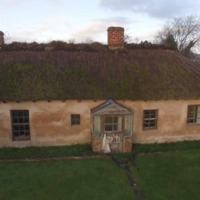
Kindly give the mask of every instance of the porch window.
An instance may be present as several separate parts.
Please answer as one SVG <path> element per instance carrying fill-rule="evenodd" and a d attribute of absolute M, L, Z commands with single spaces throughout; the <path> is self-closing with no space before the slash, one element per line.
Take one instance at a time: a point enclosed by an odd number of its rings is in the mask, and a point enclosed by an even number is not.
<path fill-rule="evenodd" d="M 94 116 L 93 122 L 94 120 L 93 127 L 93 133 L 94 137 L 101 137 L 101 116 Z"/>
<path fill-rule="evenodd" d="M 190 124 L 200 124 L 200 105 L 189 105 L 188 108 L 187 119 L 187 123 Z"/>
<path fill-rule="evenodd" d="M 157 128 L 157 122 L 158 110 L 144 110 L 143 116 L 144 114 L 143 123 L 143 128 L 146 129 L 152 129 Z"/>
<path fill-rule="evenodd" d="M 122 130 L 122 117 L 120 116 L 105 116 L 104 119 L 104 130 L 107 132 L 118 132 Z"/>
<path fill-rule="evenodd" d="M 30 138 L 30 134 L 29 117 L 29 111 L 27 110 L 11 110 L 12 129 L 13 140 L 29 140 Z"/>
<path fill-rule="evenodd" d="M 133 122 L 132 115 L 127 115 L 125 116 L 124 125 L 124 130 L 125 134 L 129 136 L 132 135 L 132 124 Z"/>

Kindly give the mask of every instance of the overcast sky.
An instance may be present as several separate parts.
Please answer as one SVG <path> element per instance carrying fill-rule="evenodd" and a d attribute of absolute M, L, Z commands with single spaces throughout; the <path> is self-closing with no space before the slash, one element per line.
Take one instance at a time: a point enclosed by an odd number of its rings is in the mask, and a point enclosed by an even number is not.
<path fill-rule="evenodd" d="M 163 27 L 163 24 L 169 19 L 177 17 L 183 17 L 189 15 L 200 15 L 200 0 L 135 0 L 0 0 L 0 30 L 4 32 L 5 36 L 5 41 L 8 43 L 14 41 L 21 41 L 30 42 L 34 41 L 39 42 L 48 42 L 54 40 L 62 40 L 67 42 L 71 40 L 78 42 L 84 42 L 90 40 L 106 43 L 107 39 L 107 28 L 110 26 L 121 26 L 125 28 L 125 33 L 135 38 L 136 37 L 143 40 L 150 40 L 156 32 Z"/>

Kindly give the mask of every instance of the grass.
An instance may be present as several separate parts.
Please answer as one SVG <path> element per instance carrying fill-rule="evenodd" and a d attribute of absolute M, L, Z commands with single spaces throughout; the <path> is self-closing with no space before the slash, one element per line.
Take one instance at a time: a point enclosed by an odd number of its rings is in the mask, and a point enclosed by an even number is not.
<path fill-rule="evenodd" d="M 1 160 L 6 159 L 22 159 L 43 158 L 61 157 L 74 156 L 88 156 L 99 155 L 99 154 L 92 152 L 91 145 L 89 144 L 84 144 L 82 145 L 67 146 L 45 147 L 37 147 L 15 148 L 0 148 L 0 158 Z M 133 152 L 129 154 L 118 154 L 115 156 L 120 157 L 124 157 L 128 159 L 132 157 L 132 154 L 137 157 L 137 154 L 144 153 L 166 152 L 170 152 L 195 149 L 200 149 L 200 141 L 188 141 L 186 142 L 167 143 L 165 144 L 134 144 L 133 147 Z"/>
<path fill-rule="evenodd" d="M 175 152 L 169 152 L 164 154 L 156 155 L 146 155 L 136 158 L 137 173 L 145 193 L 149 200 L 175 200 L 179 199 L 184 200 L 197 199 L 199 198 L 200 174 L 200 149 L 196 150 L 185 151 Z"/>
<path fill-rule="evenodd" d="M 96 200 L 108 199 L 113 200 L 123 199 L 130 200 L 135 199 L 134 196 L 133 190 L 129 184 L 124 171 L 116 166 L 111 160 L 89 159 L 91 160 L 76 160 L 60 161 L 38 162 L 15 162 L 10 163 L 4 162 L 0 163 L 0 199 L 13 200 L 33 199 L 64 200 L 68 199 L 71 200 L 89 200 L 87 199 Z"/>
<path fill-rule="evenodd" d="M 133 147 L 133 153 L 136 155 L 142 153 L 148 153 L 163 152 L 167 152 L 182 151 L 195 149 L 199 149 L 200 151 L 200 141 L 185 141 L 181 142 L 165 143 L 145 144 L 134 144 Z"/>
<path fill-rule="evenodd" d="M 63 157 L 72 156 L 85 156 L 98 155 L 94 153 L 93 154 L 91 147 L 91 145 L 86 145 L 81 145 L 67 146 L 47 147 L 36 147 L 16 148 L 1 148 L 0 151 L 0 159 L 23 159 L 42 158 Z"/>
<path fill-rule="evenodd" d="M 90 145 L 83 145 L 56 147 L 33 147 L 17 149 L 18 148 L 4 148 L 0 149 L 0 159 L 5 161 L 0 162 L 0 199 L 14 199 L 18 200 L 29 199 L 61 199 L 80 200 L 89 199 L 93 200 L 104 199 L 116 200 L 127 199 L 137 199 L 141 198 L 149 200 L 174 200 L 179 199 L 183 200 L 198 199 L 199 194 L 200 176 L 200 141 L 193 141 L 189 142 L 181 142 L 166 144 L 146 144 L 144 145 L 134 144 L 132 153 L 126 154 L 115 154 L 114 158 L 119 161 L 129 161 L 128 164 L 131 170 L 131 176 L 137 183 L 136 187 L 130 186 L 130 181 L 128 178 L 128 172 L 122 167 L 117 166 L 115 162 L 111 159 L 94 159 L 66 160 L 39 162 L 23 162 L 19 161 L 11 162 L 7 162 L 6 159 L 48 158 L 74 156 L 88 156 L 99 155 L 92 152 Z M 144 193 L 145 197 L 139 197 L 134 193 L 134 189 L 140 190 Z"/>

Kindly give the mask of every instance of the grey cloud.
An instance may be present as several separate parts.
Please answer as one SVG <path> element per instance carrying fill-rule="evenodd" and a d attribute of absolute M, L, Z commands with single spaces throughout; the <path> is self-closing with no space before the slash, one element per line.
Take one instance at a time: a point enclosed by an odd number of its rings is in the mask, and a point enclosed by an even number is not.
<path fill-rule="evenodd" d="M 111 18 L 97 19 L 95 20 L 90 22 L 90 23 L 82 27 L 77 31 L 76 30 L 77 34 L 83 33 L 86 34 L 91 34 L 92 32 L 92 34 L 104 32 L 109 26 L 118 26 L 126 24 L 129 24 L 129 20 L 127 18 L 123 17 L 109 17 Z"/>
<path fill-rule="evenodd" d="M 101 34 L 105 33 L 108 27 L 111 26 L 123 26 L 130 23 L 130 22 L 127 18 L 118 16 L 120 17 L 112 17 L 108 18 L 98 19 L 92 21 L 88 24 L 84 25 L 85 26 L 80 27 L 72 33 L 72 38 L 74 38 L 78 40 L 80 37 L 84 40 L 90 38 L 90 39 L 94 39 L 98 38 L 98 35 Z"/>
<path fill-rule="evenodd" d="M 198 12 L 198 8 L 200 7 L 200 3 L 199 0 L 188 1 L 184 0 L 174 0 L 172 1 L 166 0 L 122 0 L 124 1 L 119 0 L 101 0 L 100 5 L 101 6 L 110 10 L 118 12 L 119 11 L 130 11 L 130 12 L 146 14 L 152 17 L 161 18 L 170 18 L 178 16 L 194 14 Z"/>
<path fill-rule="evenodd" d="M 113 23 L 115 23 L 119 25 L 125 24 L 129 24 L 130 23 L 130 19 L 129 19 L 125 17 L 117 16 L 119 17 L 112 17 L 104 19 L 101 20 L 108 23 L 108 24 Z"/>

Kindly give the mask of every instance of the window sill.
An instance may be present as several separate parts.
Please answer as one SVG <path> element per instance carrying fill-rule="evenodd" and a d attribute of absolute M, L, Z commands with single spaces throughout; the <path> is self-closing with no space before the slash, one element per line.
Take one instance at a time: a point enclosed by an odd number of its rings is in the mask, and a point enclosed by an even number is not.
<path fill-rule="evenodd" d="M 19 138 L 13 138 L 13 142 L 17 142 L 20 141 L 18 142 L 23 141 L 30 141 L 30 137 L 21 137 Z"/>
<path fill-rule="evenodd" d="M 187 123 L 187 126 L 200 126 L 200 123 Z"/>
<path fill-rule="evenodd" d="M 153 127 L 151 128 L 143 128 L 143 132 L 144 131 L 156 130 L 157 128 L 158 127 Z"/>

